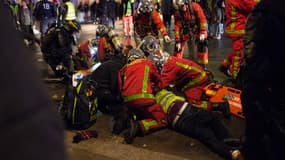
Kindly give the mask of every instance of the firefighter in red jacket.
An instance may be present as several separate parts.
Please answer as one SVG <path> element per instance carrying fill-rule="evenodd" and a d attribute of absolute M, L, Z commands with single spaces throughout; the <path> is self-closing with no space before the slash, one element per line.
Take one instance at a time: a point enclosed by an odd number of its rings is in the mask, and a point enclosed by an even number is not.
<path fill-rule="evenodd" d="M 207 31 L 206 29 L 207 21 L 202 8 L 201 8 L 199 4 L 190 0 L 176 0 L 176 6 L 177 10 L 175 12 L 174 17 L 175 23 L 174 21 L 175 41 L 176 41 L 175 50 L 174 56 L 181 58 L 183 57 L 185 47 L 188 42 L 188 48 L 192 47 L 191 46 L 192 41 L 188 39 L 198 38 L 200 41 L 204 41 L 207 37 Z M 198 63 L 204 65 L 208 64 L 208 53 L 204 51 L 204 54 L 198 54 L 197 59 Z"/>
<path fill-rule="evenodd" d="M 111 59 L 109 58 L 116 54 L 122 52 L 123 46 L 122 41 L 119 36 L 113 29 L 108 27 L 104 25 L 98 25 L 97 29 L 96 30 L 96 36 L 99 37 L 98 44 L 98 60 L 101 62 Z"/>
<path fill-rule="evenodd" d="M 151 1 L 147 0 L 142 0 L 139 4 L 138 8 L 135 10 L 133 15 L 134 19 L 134 34 L 136 43 L 139 44 L 144 37 L 148 35 L 152 35 L 156 37 L 158 37 L 159 33 L 163 36 L 164 39 L 167 43 L 171 41 L 166 28 L 159 14 L 155 9 Z"/>
<path fill-rule="evenodd" d="M 242 60 L 243 56 L 243 36 L 245 32 L 245 27 L 246 19 L 249 14 L 259 0 L 226 0 L 226 19 L 225 32 L 228 37 L 232 39 L 232 47 L 233 51 L 229 53 L 227 57 L 223 60 L 221 65 L 219 68 L 219 70 L 228 76 L 235 80 L 238 74 Z"/>
<path fill-rule="evenodd" d="M 227 119 L 230 117 L 229 105 L 228 102 L 212 103 L 203 98 L 204 91 L 204 87 L 212 81 L 208 76 L 208 72 L 207 72 L 198 64 L 193 61 L 187 59 L 183 59 L 173 56 L 168 55 L 164 52 L 162 56 L 164 63 L 161 72 L 161 78 L 158 89 L 163 89 L 167 88 L 172 85 L 174 85 L 176 90 L 180 92 L 183 92 L 188 102 L 194 106 L 200 108 L 207 110 L 216 111 L 221 111 Z"/>
<path fill-rule="evenodd" d="M 138 123 L 133 123 L 137 126 L 135 128 L 132 124 L 130 130 L 125 136 L 125 141 L 128 143 L 132 143 L 134 137 L 139 134 L 142 135 L 163 128 L 167 125 L 166 120 L 166 116 L 162 108 L 156 101 L 154 97 L 154 87 L 160 81 L 160 76 L 153 63 L 153 62 L 145 58 L 144 53 L 139 49 L 131 49 L 128 54 L 128 64 L 121 69 L 118 76 L 119 82 L 119 87 L 121 91 L 122 96 L 127 107 L 129 111 L 133 113 L 137 117 Z M 154 125 L 151 122 L 155 119 L 158 123 Z"/>

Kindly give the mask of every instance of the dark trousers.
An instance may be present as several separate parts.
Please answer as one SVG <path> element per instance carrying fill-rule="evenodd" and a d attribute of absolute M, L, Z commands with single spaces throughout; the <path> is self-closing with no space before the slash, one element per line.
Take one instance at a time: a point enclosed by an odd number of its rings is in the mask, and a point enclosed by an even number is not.
<path fill-rule="evenodd" d="M 33 30 L 31 25 L 21 25 L 21 29 L 23 34 L 24 39 L 26 39 L 31 42 L 33 43 L 36 42 L 39 44 L 40 43 L 38 39 L 36 39 L 35 34 L 34 36 Z"/>
<path fill-rule="evenodd" d="M 212 150 L 221 156 L 227 159 L 231 159 L 230 148 L 229 146 L 225 144 L 223 140 L 230 137 L 230 135 L 228 131 L 222 123 L 210 112 L 192 107 L 187 107 L 180 118 L 179 119 L 174 127 L 175 130 L 191 137 L 196 138 Z"/>
<path fill-rule="evenodd" d="M 170 29 L 171 27 L 171 15 L 167 14 L 163 14 L 163 20 L 164 24 L 167 29 L 168 33 L 172 32 L 171 31 Z"/>

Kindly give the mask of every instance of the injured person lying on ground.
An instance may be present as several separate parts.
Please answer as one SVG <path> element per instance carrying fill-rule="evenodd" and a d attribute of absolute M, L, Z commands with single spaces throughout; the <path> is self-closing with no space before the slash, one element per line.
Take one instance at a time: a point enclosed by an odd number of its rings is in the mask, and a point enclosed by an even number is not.
<path fill-rule="evenodd" d="M 163 107 L 163 111 L 167 114 L 168 127 L 178 132 L 183 134 L 197 139 L 207 146 L 214 152 L 226 159 L 231 159 L 235 160 L 240 158 L 241 154 L 239 149 L 240 147 L 239 139 L 233 138 L 227 129 L 214 113 L 209 111 L 198 108 L 191 105 L 185 101 L 185 98 L 178 96 L 171 92 L 164 89 L 155 94 L 155 98 L 157 102 Z M 140 135 L 142 128 L 141 124 L 137 121 L 132 120 L 129 134 L 125 135 L 125 140 L 132 139 L 136 136 Z M 153 121 L 152 124 L 157 121 Z"/>

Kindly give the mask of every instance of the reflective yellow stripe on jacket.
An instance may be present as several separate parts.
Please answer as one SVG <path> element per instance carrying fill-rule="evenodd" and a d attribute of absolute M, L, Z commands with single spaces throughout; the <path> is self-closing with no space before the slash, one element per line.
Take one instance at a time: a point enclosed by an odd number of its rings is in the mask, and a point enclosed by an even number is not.
<path fill-rule="evenodd" d="M 198 77 L 194 79 L 191 79 L 182 89 L 182 91 L 189 87 L 191 87 L 195 85 L 205 78 L 206 74 L 206 72 L 198 68 L 185 64 L 184 64 L 180 62 L 176 62 L 176 66 L 177 65 L 185 69 L 189 70 L 193 70 L 202 74 Z"/>
<path fill-rule="evenodd" d="M 139 94 L 137 94 L 129 96 L 124 97 L 124 101 L 126 102 L 137 99 L 142 98 L 151 98 L 155 99 L 154 98 L 153 94 L 148 94 L 147 91 L 147 82 L 149 77 L 148 76 L 149 70 L 149 66 L 146 66 L 144 72 L 144 77 L 142 87 L 143 85 L 142 90 L 143 91 Z"/>
<path fill-rule="evenodd" d="M 225 31 L 226 33 L 233 34 L 244 34 L 245 32 L 245 30 L 243 29 L 238 29 L 240 30 L 235 29 L 236 27 L 236 8 L 232 6 L 231 11 L 231 20 L 232 22 L 229 29 L 228 27 Z"/>
<path fill-rule="evenodd" d="M 171 92 L 164 89 L 160 91 L 155 95 L 155 97 L 156 101 L 162 106 L 165 113 L 167 113 L 168 110 L 172 103 L 176 101 L 185 101 L 185 98 L 183 97 L 177 96 Z"/>

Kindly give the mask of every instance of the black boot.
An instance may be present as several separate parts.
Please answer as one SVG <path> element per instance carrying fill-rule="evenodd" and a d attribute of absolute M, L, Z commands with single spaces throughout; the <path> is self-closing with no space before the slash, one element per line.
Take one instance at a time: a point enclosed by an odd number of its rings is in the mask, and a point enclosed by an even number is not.
<path fill-rule="evenodd" d="M 229 104 L 228 101 L 224 101 L 226 102 L 212 103 L 211 106 L 212 104 L 212 109 L 210 110 L 215 111 L 219 111 L 223 113 L 224 117 L 229 119 L 231 115 L 230 110 Z"/>
<path fill-rule="evenodd" d="M 114 117 L 114 123 L 112 133 L 118 135 L 123 131 L 126 129 L 128 129 L 129 126 L 128 125 L 130 117 L 129 116 L 127 113 L 120 113 L 120 114 Z"/>
<path fill-rule="evenodd" d="M 142 135 L 142 130 L 138 122 L 131 119 L 130 122 L 130 127 L 124 135 L 124 139 L 127 144 L 132 144 L 135 137 L 141 135 Z"/>

